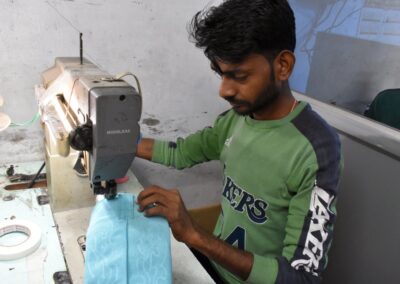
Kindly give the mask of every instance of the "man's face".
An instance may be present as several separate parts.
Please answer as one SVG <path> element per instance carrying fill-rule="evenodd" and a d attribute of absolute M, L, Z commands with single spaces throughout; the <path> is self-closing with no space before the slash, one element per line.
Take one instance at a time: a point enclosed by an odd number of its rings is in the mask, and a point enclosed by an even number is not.
<path fill-rule="evenodd" d="M 216 61 L 218 72 L 221 76 L 221 83 L 219 92 L 220 96 L 228 101 L 231 105 L 235 112 L 241 115 L 248 115 L 261 112 L 266 109 L 278 98 L 280 93 L 275 81 L 272 66 L 264 56 L 259 54 L 252 54 L 239 64 L 233 64 Z"/>

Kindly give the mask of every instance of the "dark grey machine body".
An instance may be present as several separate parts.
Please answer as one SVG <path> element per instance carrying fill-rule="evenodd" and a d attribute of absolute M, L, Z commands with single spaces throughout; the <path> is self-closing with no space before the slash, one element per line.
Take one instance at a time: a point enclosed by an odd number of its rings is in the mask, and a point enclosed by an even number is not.
<path fill-rule="evenodd" d="M 96 87 L 89 90 L 89 115 L 93 128 L 93 146 L 92 155 L 90 155 L 90 171 L 89 176 L 91 183 L 119 178 L 125 176 L 135 156 L 136 150 L 136 144 L 140 133 L 140 129 L 138 123 L 140 119 L 142 101 L 140 96 L 132 86 L 125 87 Z"/>

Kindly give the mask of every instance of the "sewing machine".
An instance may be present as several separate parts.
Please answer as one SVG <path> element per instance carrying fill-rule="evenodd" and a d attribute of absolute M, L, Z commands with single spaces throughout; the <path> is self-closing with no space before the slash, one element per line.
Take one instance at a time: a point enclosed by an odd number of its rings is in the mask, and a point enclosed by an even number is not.
<path fill-rule="evenodd" d="M 42 73 L 42 83 L 34 88 L 38 102 L 42 125 L 44 130 L 44 136 L 48 190 L 54 212 L 94 205 L 95 199 L 94 194 L 102 194 L 109 199 L 115 197 L 117 190 L 115 179 L 121 178 L 125 176 L 135 156 L 136 145 L 140 132 L 138 123 L 141 115 L 142 99 L 136 89 L 124 81 L 102 71 L 95 65 L 88 60 L 77 58 L 56 58 L 54 66 Z"/>
<path fill-rule="evenodd" d="M 21 257 L 0 261 L 0 279 L 17 283 L 84 283 L 85 236 L 93 206 L 96 200 L 95 194 L 104 194 L 106 198 L 112 198 L 116 193 L 115 179 L 128 175 L 129 181 L 119 186 L 119 191 L 136 195 L 144 189 L 129 168 L 134 158 L 139 131 L 138 123 L 141 112 L 141 97 L 137 91 L 127 83 L 104 72 L 87 60 L 80 62 L 80 58 L 56 58 L 54 66 L 42 73 L 42 83 L 35 87 L 44 134 L 47 184 L 42 180 L 35 183 L 35 188 L 26 188 L 26 183 L 15 184 L 8 175 L 12 167 L 20 177 L 23 173 L 31 178 L 43 162 L 40 161 L 0 166 L 0 219 L 18 224 L 27 221 L 35 224 L 37 228 L 35 236 L 43 236 Z M 174 283 L 213 283 L 212 279 L 198 262 L 186 245 L 178 242 L 171 236 L 171 248 Z M 6 244 L 7 250 L 19 245 L 18 240 L 14 241 L 13 233 L 7 233 L 9 238 L 0 245 Z M 12 231 L 20 234 L 21 230 L 27 234 L 29 239 L 34 239 L 25 227 L 13 225 Z M 12 141 L 4 145 L 12 150 L 16 146 Z M 0 237 L 9 229 L 8 225 L 0 230 Z M 48 203 L 49 195 L 51 204 Z"/>

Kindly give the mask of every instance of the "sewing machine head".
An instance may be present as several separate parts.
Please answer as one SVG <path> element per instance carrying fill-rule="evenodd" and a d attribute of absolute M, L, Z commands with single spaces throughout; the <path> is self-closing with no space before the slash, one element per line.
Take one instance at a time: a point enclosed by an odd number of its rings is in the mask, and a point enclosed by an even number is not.
<path fill-rule="evenodd" d="M 135 156 L 136 144 L 140 131 L 138 123 L 140 119 L 142 102 L 141 97 L 135 89 L 125 81 L 116 79 L 112 76 L 100 70 L 97 66 L 86 60 L 80 65 L 80 58 L 56 58 L 54 66 L 42 73 L 42 84 L 35 87 L 45 134 L 46 156 L 46 167 L 49 192 L 56 211 L 81 206 L 73 201 L 75 195 L 82 197 L 83 191 L 87 191 L 90 184 L 95 194 L 103 194 L 108 198 L 113 198 L 116 193 L 116 186 L 115 179 L 125 176 Z M 83 179 L 77 175 L 88 175 L 88 183 Z"/>

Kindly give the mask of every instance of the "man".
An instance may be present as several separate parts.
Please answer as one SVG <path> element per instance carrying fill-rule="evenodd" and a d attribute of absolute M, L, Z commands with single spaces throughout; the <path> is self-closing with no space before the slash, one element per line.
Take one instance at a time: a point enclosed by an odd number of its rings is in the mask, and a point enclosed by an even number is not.
<path fill-rule="evenodd" d="M 168 221 L 175 238 L 207 257 L 223 282 L 230 283 L 319 283 L 321 273 L 327 264 L 327 252 L 330 246 L 335 215 L 335 205 L 340 167 L 340 144 L 337 134 L 304 102 L 297 102 L 290 90 L 288 80 L 294 66 L 295 26 L 293 13 L 287 2 L 282 0 L 226 0 L 219 6 L 196 14 L 192 21 L 191 34 L 197 46 L 204 49 L 205 55 L 210 59 L 212 68 L 221 76 L 220 96 L 230 102 L 232 108 L 218 117 L 213 127 L 204 129 L 184 139 L 178 138 L 176 143 L 145 139 L 138 145 L 137 156 L 159 163 L 181 169 L 209 160 L 220 160 L 223 165 L 225 178 L 221 201 L 222 210 L 213 235 L 208 234 L 192 221 L 177 190 L 168 190 L 155 186 L 147 188 L 138 195 L 138 203 L 147 216 L 164 216 Z"/>

